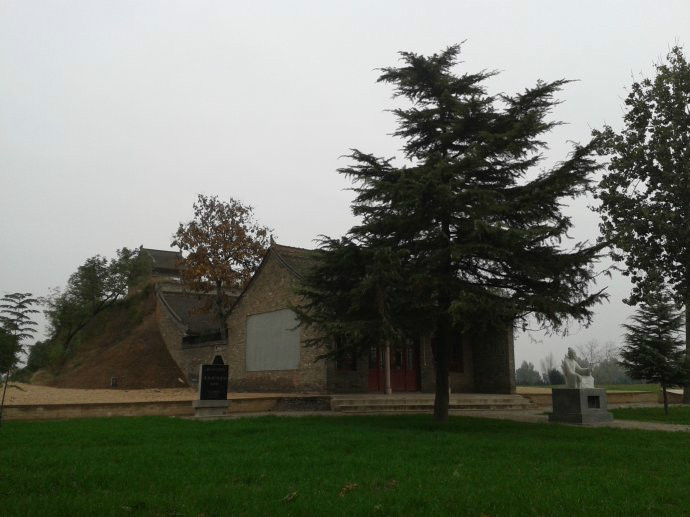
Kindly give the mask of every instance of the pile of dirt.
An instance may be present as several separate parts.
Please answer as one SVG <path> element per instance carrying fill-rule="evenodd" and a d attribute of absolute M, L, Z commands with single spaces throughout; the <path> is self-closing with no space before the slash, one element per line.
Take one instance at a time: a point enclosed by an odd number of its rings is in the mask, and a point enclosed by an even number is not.
<path fill-rule="evenodd" d="M 32 383 L 64 388 L 81 388 L 94 389 L 115 387 L 119 389 L 178 388 L 187 386 L 183 374 L 169 353 L 158 328 L 155 317 L 155 293 L 149 290 L 102 312 L 84 329 L 78 343 L 60 365 L 53 365 L 38 371 L 31 378 Z"/>

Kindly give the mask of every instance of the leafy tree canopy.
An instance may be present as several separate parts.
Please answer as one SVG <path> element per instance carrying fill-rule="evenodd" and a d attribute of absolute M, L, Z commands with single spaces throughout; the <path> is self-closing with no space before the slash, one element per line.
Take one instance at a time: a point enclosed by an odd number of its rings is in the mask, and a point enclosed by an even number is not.
<path fill-rule="evenodd" d="M 67 349 L 75 335 L 97 314 L 111 306 L 127 294 L 129 287 L 137 283 L 148 268 L 148 263 L 139 248 L 129 250 L 125 247 L 116 251 L 116 258 L 111 259 L 98 255 L 89 258 L 69 277 L 65 290 L 55 289 L 48 298 L 46 312 L 51 328 L 51 339 L 61 339 L 63 346 Z"/>
<path fill-rule="evenodd" d="M 231 198 L 227 202 L 219 200 L 217 196 L 207 196 L 199 194 L 194 205 L 194 219 L 186 224 L 180 223 L 177 231 L 173 237 L 172 245 L 186 253 L 182 266 L 181 274 L 184 283 L 197 292 L 214 292 L 216 295 L 214 304 L 223 339 L 227 339 L 226 316 L 232 300 L 227 291 L 240 289 L 247 283 L 258 266 L 269 244 L 270 229 L 260 225 L 254 219 L 252 207 Z"/>
<path fill-rule="evenodd" d="M 610 163 L 599 187 L 601 225 L 602 235 L 614 245 L 613 258 L 626 264 L 625 272 L 635 285 L 628 303 L 637 304 L 647 292 L 656 290 L 659 279 L 666 281 L 673 289 L 677 302 L 682 305 L 688 299 L 690 272 L 690 67 L 680 47 L 674 47 L 668 55 L 666 61 L 656 65 L 656 78 L 634 82 L 625 103 L 624 127 L 621 132 L 615 132 L 609 125 L 594 133 L 598 138 L 601 153 L 610 156 Z"/>
<path fill-rule="evenodd" d="M 690 321 L 690 65 L 681 47 L 675 46 L 668 54 L 665 61 L 657 64 L 655 77 L 634 82 L 625 101 L 624 128 L 618 133 L 609 126 L 593 133 L 600 144 L 599 152 L 611 158 L 608 169 L 601 182 L 599 190 L 602 235 L 613 245 L 612 258 L 624 264 L 624 274 L 630 277 L 634 288 L 626 302 L 635 305 L 657 289 L 660 282 L 671 288 L 675 302 L 686 309 L 686 321 Z M 690 323 L 686 323 L 686 351 L 690 352 Z M 690 391 L 686 390 L 684 402 L 690 402 Z"/>

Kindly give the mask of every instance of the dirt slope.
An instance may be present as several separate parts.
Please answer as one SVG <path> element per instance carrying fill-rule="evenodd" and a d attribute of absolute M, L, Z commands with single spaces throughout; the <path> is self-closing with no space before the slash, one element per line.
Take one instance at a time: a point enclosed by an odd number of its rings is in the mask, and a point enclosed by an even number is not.
<path fill-rule="evenodd" d="M 111 388 L 111 377 L 117 378 L 117 389 L 174 388 L 179 388 L 187 386 L 182 373 L 170 355 L 158 330 L 155 318 L 155 293 L 151 289 L 101 313 L 85 328 L 73 350 L 61 364 L 40 370 L 31 378 L 32 383 L 65 388 Z"/>

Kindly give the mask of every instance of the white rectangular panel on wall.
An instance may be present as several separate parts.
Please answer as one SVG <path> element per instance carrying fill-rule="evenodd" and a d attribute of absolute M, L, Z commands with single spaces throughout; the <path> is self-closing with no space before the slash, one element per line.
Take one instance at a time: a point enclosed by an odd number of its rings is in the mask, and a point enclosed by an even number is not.
<path fill-rule="evenodd" d="M 277 311 L 249 316 L 247 320 L 246 347 L 246 371 L 293 370 L 298 368 L 300 353 L 300 330 L 295 313 L 287 308 Z"/>

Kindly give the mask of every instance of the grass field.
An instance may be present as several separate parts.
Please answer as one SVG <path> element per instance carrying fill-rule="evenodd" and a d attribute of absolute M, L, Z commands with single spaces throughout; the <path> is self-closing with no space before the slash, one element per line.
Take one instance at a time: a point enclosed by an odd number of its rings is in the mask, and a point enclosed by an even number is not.
<path fill-rule="evenodd" d="M 0 515 L 82 516 L 147 515 L 174 516 L 256 515 L 287 515 L 438 516 L 442 515 L 541 516 L 688 516 L 690 493 L 690 451 L 688 434 L 598 428 L 597 429 L 455 417 L 445 426 L 437 427 L 428 416 L 268 417 L 206 422 L 161 418 L 100 419 L 51 422 L 6 422 L 0 430 Z"/>
<path fill-rule="evenodd" d="M 665 415 L 662 407 L 625 408 L 615 409 L 611 410 L 616 419 L 627 420 L 649 421 L 676 424 L 690 425 L 690 406 L 678 406 L 674 405 L 669 407 L 669 414 Z"/>
<path fill-rule="evenodd" d="M 661 389 L 659 384 L 620 384 L 616 385 L 596 385 L 597 388 L 604 388 L 608 391 L 638 391 L 653 392 L 658 393 Z"/>

